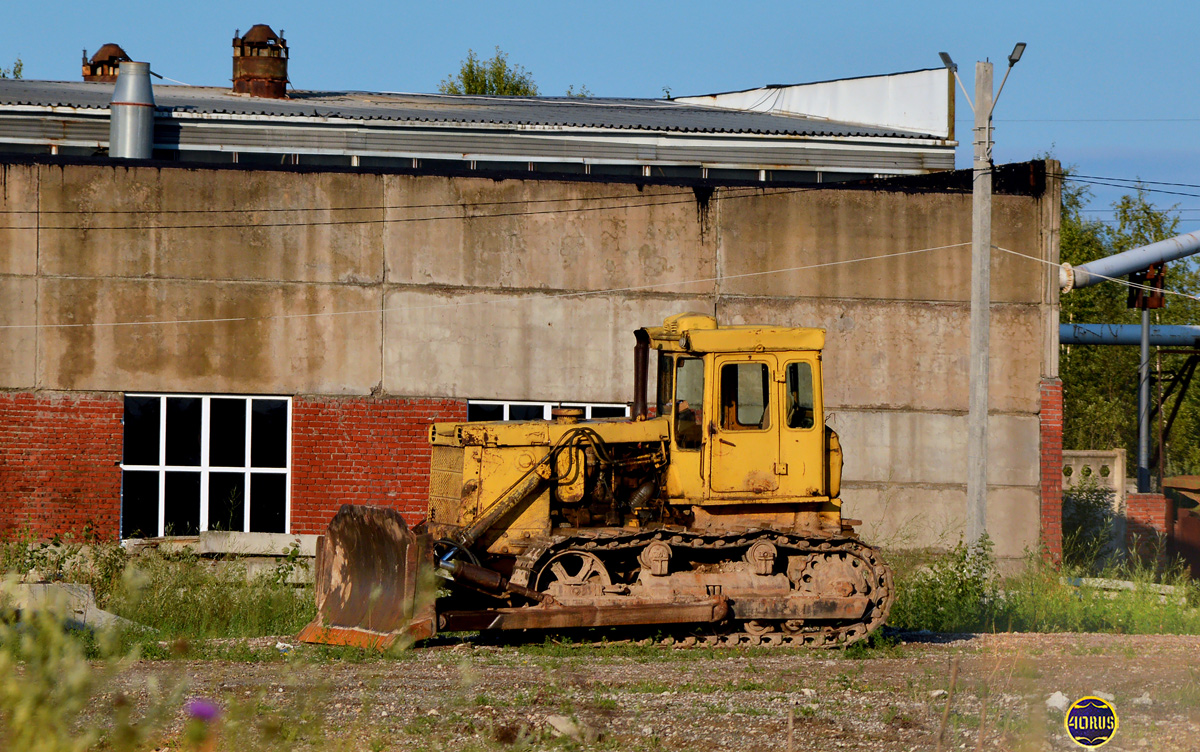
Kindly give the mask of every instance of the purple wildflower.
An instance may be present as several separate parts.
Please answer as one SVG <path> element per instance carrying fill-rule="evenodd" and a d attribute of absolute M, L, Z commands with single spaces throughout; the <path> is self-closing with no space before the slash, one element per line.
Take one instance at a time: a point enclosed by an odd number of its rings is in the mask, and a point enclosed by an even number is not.
<path fill-rule="evenodd" d="M 202 698 L 193 698 L 186 704 L 186 710 L 190 717 L 207 723 L 216 719 L 220 713 L 220 707 L 213 702 Z"/>

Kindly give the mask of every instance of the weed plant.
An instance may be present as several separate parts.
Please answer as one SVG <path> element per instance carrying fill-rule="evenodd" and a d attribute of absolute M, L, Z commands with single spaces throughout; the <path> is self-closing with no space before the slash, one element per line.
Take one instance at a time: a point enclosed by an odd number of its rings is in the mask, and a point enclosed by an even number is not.
<path fill-rule="evenodd" d="M 901 629 L 941 632 L 965 632 L 985 629 L 995 605 L 998 590 L 990 540 L 985 536 L 979 543 L 969 546 L 961 542 L 946 554 L 936 557 L 925 567 L 899 577 L 896 583 L 897 599 L 892 608 L 889 624 Z"/>
<path fill-rule="evenodd" d="M 143 683 L 138 694 L 147 699 L 136 708 L 129 694 L 111 691 L 112 680 L 136 658 L 135 654 L 122 654 L 113 633 L 91 639 L 65 629 L 64 604 L 42 609 L 17 622 L 14 613 L 0 608 L 0 749 L 34 752 L 79 752 L 99 748 L 121 751 L 151 749 L 180 706 L 182 692 L 153 680 Z M 6 600 L 5 587 L 0 585 L 0 600 Z"/>
<path fill-rule="evenodd" d="M 138 635 L 159 640 L 251 637 L 294 634 L 315 616 L 315 607 L 311 588 L 294 586 L 289 582 L 304 563 L 295 549 L 268 572 L 250 579 L 236 558 L 220 562 L 198 556 L 187 548 L 180 552 L 149 550 L 132 557 L 117 543 L 59 537 L 47 542 L 37 542 L 28 535 L 0 542 L 0 573 L 19 581 L 61 581 L 87 584 L 92 588 L 99 606 L 149 629 Z M 154 656 L 157 650 L 147 642 L 148 655 Z"/>
<path fill-rule="evenodd" d="M 186 549 L 182 552 L 145 552 L 129 562 L 122 583 L 109 602 L 110 610 L 136 623 L 152 626 L 161 637 L 190 639 L 248 637 L 294 634 L 313 618 L 315 610 L 311 589 L 291 586 L 276 572 L 250 579 L 237 561 L 215 562 L 204 559 Z"/>
<path fill-rule="evenodd" d="M 1156 633 L 1200 634 L 1200 590 L 1182 567 L 1164 569 L 1137 558 L 1117 559 L 1099 546 L 1088 544 L 1076 550 L 1096 552 L 1098 557 L 1076 559 L 1076 565 L 1058 567 L 1033 554 L 1027 557 L 1023 572 L 1003 580 L 997 575 L 989 541 L 985 539 L 972 547 L 961 543 L 951 551 L 933 558 L 925 567 L 896 578 L 897 597 L 888 624 L 898 629 L 940 632 L 966 632 L 970 631 Z M 1075 585 L 1078 577 L 1096 577 L 1133 583 L 1126 589 L 1105 589 Z M 1175 587 L 1174 593 L 1164 594 L 1155 586 L 1163 584 Z"/>
<path fill-rule="evenodd" d="M 1073 488 L 1063 491 L 1062 545 L 1063 563 L 1067 569 L 1098 572 L 1117 560 L 1117 549 L 1114 539 L 1116 520 L 1114 509 L 1115 490 L 1099 485 L 1094 476 L 1084 478 Z"/>

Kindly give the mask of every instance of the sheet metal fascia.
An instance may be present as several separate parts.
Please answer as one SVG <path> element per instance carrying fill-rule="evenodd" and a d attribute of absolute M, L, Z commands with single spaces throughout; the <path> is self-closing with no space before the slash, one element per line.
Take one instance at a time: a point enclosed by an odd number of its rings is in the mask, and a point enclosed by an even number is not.
<path fill-rule="evenodd" d="M 0 142 L 70 146 L 96 147 L 107 146 L 109 137 L 109 121 L 106 110 L 102 118 L 32 118 L 25 116 L 9 117 L 0 112 Z"/>
<path fill-rule="evenodd" d="M 682 153 L 721 155 L 740 153 L 747 155 L 769 150 L 781 150 L 787 153 L 816 147 L 834 150 L 953 154 L 953 147 L 946 145 L 921 145 L 902 140 L 801 139 L 685 137 L 631 139 L 605 132 L 561 134 L 560 138 L 548 133 L 540 136 L 474 132 L 461 129 L 448 133 L 442 129 L 394 128 L 293 128 L 277 125 L 264 129 L 233 122 L 211 128 L 185 128 L 180 130 L 180 143 L 186 147 L 221 146 L 231 150 L 244 146 L 276 154 L 295 152 L 363 155 L 425 152 L 480 159 L 501 155 L 539 160 L 570 161 L 582 152 L 626 161 L 658 163 L 664 150 L 678 150 Z M 660 152 L 658 158 L 644 155 L 647 148 Z M 698 160 L 694 155 L 684 158 L 689 164 Z M 435 144 L 445 144 L 437 148 L 429 148 Z"/>
<path fill-rule="evenodd" d="M 258 133 L 247 133 L 237 140 L 222 138 L 212 140 L 195 138 L 193 133 L 184 135 L 174 148 L 277 153 L 297 153 L 489 161 L 639 164 L 743 168 L 748 169 L 784 169 L 798 166 L 829 169 L 857 167 L 870 172 L 886 172 L 898 169 L 918 171 L 953 168 L 955 154 L 950 150 L 875 148 L 864 146 L 823 148 L 809 144 L 742 149 L 716 147 L 668 146 L 656 148 L 651 157 L 635 145 L 621 144 L 573 143 L 525 138 L 502 140 L 479 138 L 446 138 L 433 134 L 408 133 L 401 137 L 352 139 L 358 143 L 330 144 L 328 139 L 310 140 L 265 131 Z"/>
<path fill-rule="evenodd" d="M 806 139 L 787 142 L 768 138 L 689 138 L 627 139 L 605 133 L 575 134 L 561 138 L 488 134 L 447 133 L 438 129 L 273 127 L 266 128 L 232 122 L 211 128 L 180 128 L 179 143 L 156 143 L 157 148 L 346 155 L 546 162 L 631 163 L 735 169 L 781 169 L 798 168 L 872 172 L 921 171 L 952 168 L 954 155 L 950 147 L 918 148 L 910 141 L 880 143 L 876 140 L 854 143 L 844 139 Z M 43 117 L 7 117 L 0 113 L 0 130 L 11 142 L 88 146 L 106 145 L 108 133 L 107 112 L 102 110 L 92 116 L 49 120 Z M 645 148 L 654 148 L 654 157 L 646 157 Z"/>
<path fill-rule="evenodd" d="M 706 129 L 699 127 L 688 130 L 680 128 L 659 128 L 634 124 L 614 124 L 605 126 L 552 123 L 520 123 L 507 121 L 491 122 L 484 120 L 470 121 L 449 121 L 355 117 L 341 117 L 334 115 L 266 114 L 160 110 L 155 117 L 188 120 L 232 121 L 330 125 L 335 123 L 358 124 L 369 124 L 379 127 L 402 128 L 411 127 L 456 129 L 553 132 L 591 130 L 625 134 L 700 135 L 760 136 L 770 138 L 794 138 L 829 137 L 863 139 L 893 139 L 901 141 L 947 141 L 938 135 L 865 125 L 860 127 L 897 134 L 892 136 L 850 133 L 843 135 L 821 133 L 816 125 L 810 129 L 814 132 L 796 133 L 746 129 Z M 851 130 L 861 125 L 829 121 L 832 125 Z M 778 130 L 789 130 L 783 126 Z"/>
<path fill-rule="evenodd" d="M 405 121 L 367 121 L 327 117 L 242 115 L 223 113 L 196 113 L 158 112 L 155 123 L 178 122 L 181 127 L 188 122 L 210 122 L 234 124 L 267 124 L 271 127 L 288 128 L 295 126 L 338 130 L 399 131 L 413 130 L 430 131 L 525 133 L 540 132 L 549 135 L 565 135 L 613 138 L 640 144 L 699 138 L 722 142 L 729 140 L 760 140 L 776 142 L 841 141 L 849 142 L 951 148 L 958 142 L 932 137 L 840 136 L 836 135 L 684 131 L 664 130 L 636 130 L 621 128 L 521 125 L 478 123 L 473 124 L 425 122 L 415 124 Z M 9 113 L 23 113 L 29 115 L 69 115 L 108 120 L 108 108 L 81 108 L 58 106 L 6 106 L 0 109 L 0 116 Z"/>

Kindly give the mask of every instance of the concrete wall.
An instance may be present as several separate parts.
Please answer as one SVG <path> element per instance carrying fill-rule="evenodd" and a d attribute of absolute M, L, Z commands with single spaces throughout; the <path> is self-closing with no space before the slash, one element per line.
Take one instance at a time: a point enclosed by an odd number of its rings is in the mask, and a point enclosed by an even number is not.
<path fill-rule="evenodd" d="M 726 323 L 756 322 L 826 327 L 826 403 L 846 448 L 846 514 L 866 521 L 865 536 L 896 545 L 952 543 L 961 531 L 965 493 L 970 196 L 951 192 L 721 188 L 709 194 L 682 187 L 449 177 L 46 164 L 0 166 L 0 324 L 42 327 L 0 329 L 0 388 L 17 390 L 164 391 L 609 401 L 630 399 L 633 329 L 686 309 L 714 313 Z M 1056 325 L 1054 287 L 1046 265 L 996 251 L 993 258 L 991 527 L 1004 557 L 1036 546 L 1039 526 L 1039 390 L 1042 377 L 1057 375 L 1049 339 Z M 996 245 L 1056 262 L 1058 193 L 1054 186 L 1041 196 L 996 196 L 993 224 Z M 216 319 L 222 322 L 78 327 L 67 324 Z"/>

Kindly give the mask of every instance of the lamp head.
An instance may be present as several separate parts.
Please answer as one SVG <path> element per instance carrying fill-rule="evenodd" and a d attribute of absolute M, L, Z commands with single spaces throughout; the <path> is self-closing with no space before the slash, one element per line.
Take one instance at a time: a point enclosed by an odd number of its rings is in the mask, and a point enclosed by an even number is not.
<path fill-rule="evenodd" d="M 957 67 L 947 52 L 939 52 L 939 55 L 945 67 L 952 72 L 956 72 Z"/>
<path fill-rule="evenodd" d="M 1009 56 L 1009 67 L 1014 66 L 1020 59 L 1026 47 L 1026 43 L 1022 42 L 1018 42 L 1015 46 L 1012 52 Z"/>

